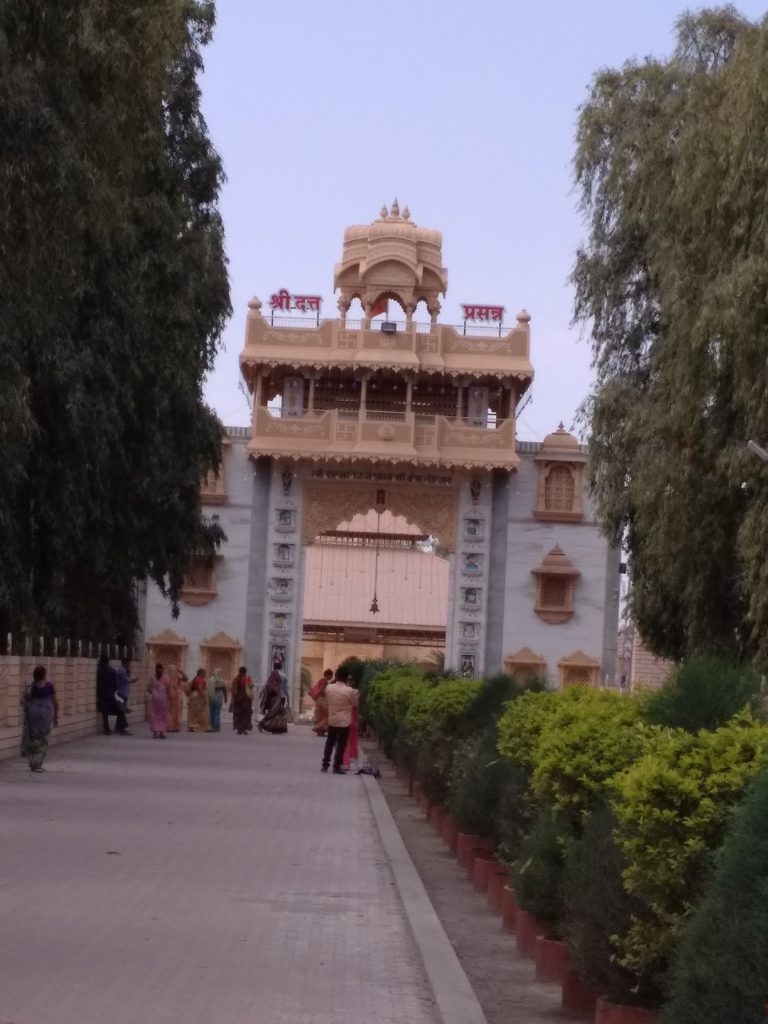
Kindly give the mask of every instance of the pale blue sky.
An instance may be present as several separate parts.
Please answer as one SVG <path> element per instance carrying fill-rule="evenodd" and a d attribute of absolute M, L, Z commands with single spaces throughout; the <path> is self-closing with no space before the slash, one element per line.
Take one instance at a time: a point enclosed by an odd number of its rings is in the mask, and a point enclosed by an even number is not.
<path fill-rule="evenodd" d="M 204 111 L 229 178 L 222 195 L 234 310 L 206 395 L 226 424 L 247 424 L 248 406 L 238 387 L 238 364 L 248 299 L 257 294 L 264 302 L 278 288 L 323 296 L 325 315 L 337 315 L 331 280 L 345 225 L 373 221 L 383 203 L 397 196 L 418 224 L 442 230 L 449 285 L 441 321 L 458 323 L 460 302 L 493 303 L 506 306 L 509 320 L 524 305 L 532 315 L 533 400 L 523 412 L 517 430 L 521 439 L 538 440 L 563 419 L 569 427 L 591 381 L 589 346 L 571 326 L 572 293 L 567 278 L 582 231 L 570 171 L 576 114 L 596 70 L 638 56 L 670 52 L 674 20 L 690 5 L 674 0 L 441 0 L 390 0 L 386 5 L 347 0 L 286 0 L 263 4 L 248 0 L 219 0 L 216 36 L 205 56 Z M 744 0 L 736 6 L 755 19 L 765 13 L 765 0 Z"/>

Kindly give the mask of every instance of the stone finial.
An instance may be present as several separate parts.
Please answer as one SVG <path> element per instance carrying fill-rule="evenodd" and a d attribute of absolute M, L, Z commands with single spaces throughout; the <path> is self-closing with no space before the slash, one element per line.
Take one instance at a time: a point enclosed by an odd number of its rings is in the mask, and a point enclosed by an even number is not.
<path fill-rule="evenodd" d="M 561 420 L 558 425 L 558 431 L 566 432 L 565 431 L 565 429 L 564 422 Z"/>
<path fill-rule="evenodd" d="M 248 308 L 253 311 L 259 314 L 262 307 L 262 302 L 258 297 L 254 296 L 249 300 L 248 304 Z"/>
<path fill-rule="evenodd" d="M 383 204 L 379 215 L 381 220 L 386 220 L 389 212 L 386 204 Z"/>
<path fill-rule="evenodd" d="M 395 196 L 390 211 L 392 218 L 396 219 L 400 219 L 400 210 L 398 201 Z"/>
<path fill-rule="evenodd" d="M 516 319 L 518 323 L 527 324 L 531 321 L 531 316 L 525 308 L 523 308 L 517 313 Z"/>
<path fill-rule="evenodd" d="M 410 220 L 410 211 L 408 206 L 406 205 L 402 212 L 402 220 L 406 221 Z"/>

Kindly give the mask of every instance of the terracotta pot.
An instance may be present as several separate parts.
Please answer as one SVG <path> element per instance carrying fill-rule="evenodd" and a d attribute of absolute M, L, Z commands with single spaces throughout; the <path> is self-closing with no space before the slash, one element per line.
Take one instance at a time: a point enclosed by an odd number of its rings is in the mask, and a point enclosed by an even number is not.
<path fill-rule="evenodd" d="M 502 911 L 503 893 L 508 877 L 506 866 L 493 861 L 489 869 L 486 890 L 486 901 L 488 906 L 494 910 Z"/>
<path fill-rule="evenodd" d="M 476 835 L 459 832 L 458 834 L 456 854 L 459 862 L 468 872 L 472 871 L 475 857 L 480 855 L 486 851 L 489 855 L 494 852 L 487 841 Z"/>
<path fill-rule="evenodd" d="M 573 970 L 572 958 L 568 946 L 562 942 L 542 936 L 538 936 L 536 942 L 535 958 L 536 966 L 536 974 L 539 979 L 562 985 L 567 974 Z"/>
<path fill-rule="evenodd" d="M 442 837 L 445 842 L 453 853 L 456 853 L 458 840 L 459 830 L 457 825 L 450 813 L 446 813 L 443 818 L 441 832 Z"/>
<path fill-rule="evenodd" d="M 491 868 L 497 864 L 493 855 L 482 852 L 479 856 L 475 856 L 473 863 L 472 878 L 475 889 L 480 892 L 486 892 Z"/>
<path fill-rule="evenodd" d="M 439 834 L 441 832 L 442 822 L 443 818 L 447 812 L 446 808 L 442 805 L 438 804 L 433 804 L 431 810 L 429 818 L 430 822 Z"/>
<path fill-rule="evenodd" d="M 522 955 L 534 958 L 536 951 L 536 939 L 542 935 L 547 936 L 550 930 L 548 925 L 542 922 L 526 911 L 518 907 L 515 928 L 517 949 Z"/>
<path fill-rule="evenodd" d="M 514 891 L 508 884 L 503 886 L 502 895 L 502 902 L 501 906 L 503 927 L 507 930 L 511 931 L 515 931 L 516 927 L 516 919 L 518 911 L 518 907 Z"/>
<path fill-rule="evenodd" d="M 570 971 L 562 982 L 561 999 L 561 1006 L 564 1011 L 591 1016 L 595 1013 L 597 998 L 596 994 L 583 983 L 575 971 Z"/>
<path fill-rule="evenodd" d="M 657 1012 L 640 1007 L 627 1006 L 616 1004 L 601 998 L 597 1000 L 594 1020 L 596 1024 L 656 1024 L 657 1018 Z"/>

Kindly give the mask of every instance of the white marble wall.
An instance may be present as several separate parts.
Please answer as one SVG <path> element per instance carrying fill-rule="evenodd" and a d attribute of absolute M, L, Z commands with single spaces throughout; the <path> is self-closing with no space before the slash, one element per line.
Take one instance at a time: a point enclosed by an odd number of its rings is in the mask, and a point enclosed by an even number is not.
<path fill-rule="evenodd" d="M 193 606 L 181 602 L 177 620 L 172 619 L 170 604 L 153 584 L 148 586 L 144 601 L 142 634 L 145 642 L 165 629 L 170 629 L 187 640 L 186 669 L 188 674 L 198 669 L 201 658 L 200 645 L 220 631 L 224 631 L 245 647 L 246 604 L 251 528 L 253 466 L 247 455 L 247 431 L 233 430 L 230 435 L 231 444 L 224 449 L 224 465 L 227 499 L 225 503 L 202 506 L 205 516 L 217 515 L 228 540 L 222 546 L 217 563 L 217 595 L 209 604 Z"/>
<path fill-rule="evenodd" d="M 601 682 L 613 680 L 618 609 L 619 557 L 598 530 L 588 496 L 584 495 L 584 519 L 578 523 L 543 523 L 534 517 L 538 469 L 532 452 L 522 452 L 521 468 L 509 478 L 506 550 L 490 551 L 493 567 L 504 566 L 505 577 L 502 658 L 526 646 L 546 659 L 549 680 L 554 686 L 558 679 L 558 660 L 580 650 L 601 663 Z M 555 545 L 559 545 L 580 573 L 574 592 L 574 613 L 568 621 L 558 624 L 545 623 L 534 611 L 536 581 L 531 572 Z"/>

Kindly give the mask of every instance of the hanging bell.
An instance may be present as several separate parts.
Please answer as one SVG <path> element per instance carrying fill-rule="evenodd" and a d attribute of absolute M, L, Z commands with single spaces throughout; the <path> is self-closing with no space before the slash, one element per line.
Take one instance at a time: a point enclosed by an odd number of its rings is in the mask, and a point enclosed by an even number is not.
<path fill-rule="evenodd" d="M 379 612 L 379 607 L 376 594 L 375 593 L 372 602 L 370 606 L 370 612 L 375 614 Z"/>

